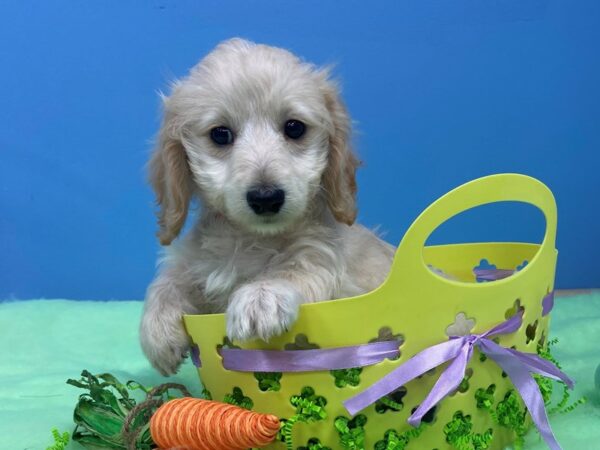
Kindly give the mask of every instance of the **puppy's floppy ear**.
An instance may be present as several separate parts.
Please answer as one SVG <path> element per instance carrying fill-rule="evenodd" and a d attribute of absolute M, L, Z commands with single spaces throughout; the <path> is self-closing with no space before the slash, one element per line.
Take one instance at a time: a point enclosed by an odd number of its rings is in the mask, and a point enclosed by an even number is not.
<path fill-rule="evenodd" d="M 159 207 L 158 216 L 159 231 L 157 235 L 162 245 L 169 245 L 179 234 L 186 220 L 193 189 L 191 173 L 184 148 L 180 140 L 169 133 L 168 116 L 166 116 L 163 122 L 159 136 L 158 143 L 151 158 L 149 165 L 149 178 L 156 195 L 156 200 Z"/>
<path fill-rule="evenodd" d="M 350 143 L 351 135 L 351 124 L 349 115 L 341 100 L 337 86 L 328 80 L 324 91 L 325 103 L 332 120 L 332 126 L 329 132 L 329 146 L 328 163 L 323 175 L 322 182 L 326 192 L 328 206 L 337 221 L 350 225 L 354 223 L 357 214 L 356 205 L 356 185 L 355 172 L 360 163 L 353 153 Z"/>

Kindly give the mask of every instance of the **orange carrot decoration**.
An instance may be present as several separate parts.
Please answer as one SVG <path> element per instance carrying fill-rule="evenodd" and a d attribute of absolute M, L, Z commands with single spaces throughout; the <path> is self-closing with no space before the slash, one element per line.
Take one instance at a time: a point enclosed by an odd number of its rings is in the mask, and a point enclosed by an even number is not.
<path fill-rule="evenodd" d="M 280 427 L 280 421 L 277 416 L 257 413 L 236 406 L 207 400 L 186 397 L 171 400 L 161 406 L 152 416 L 150 423 L 150 429 L 153 441 L 162 449 L 209 450 L 241 450 L 264 447 L 275 440 Z"/>

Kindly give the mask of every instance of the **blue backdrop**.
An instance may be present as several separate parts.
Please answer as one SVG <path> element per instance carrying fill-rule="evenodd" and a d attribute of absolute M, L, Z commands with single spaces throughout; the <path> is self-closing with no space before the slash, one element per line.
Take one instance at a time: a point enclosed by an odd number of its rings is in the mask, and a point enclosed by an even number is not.
<path fill-rule="evenodd" d="M 49 0 L 44 2 L 4 1 L 0 21 L 0 251 L 0 298 L 61 297 L 91 299 L 141 298 L 153 274 L 156 251 L 152 193 L 146 185 L 143 169 L 159 119 L 158 90 L 166 88 L 173 77 L 180 76 L 219 41 L 236 35 L 287 48 L 318 64 L 336 62 L 347 102 L 357 124 L 357 149 L 366 163 L 359 175 L 361 222 L 386 229 L 388 241 L 398 242 L 408 225 L 425 206 L 449 189 L 472 178 L 496 172 L 515 171 L 538 177 L 554 190 L 559 206 L 559 288 L 600 286 L 597 258 L 600 245 L 598 197 L 600 193 L 600 62 L 600 2 L 593 0 L 465 0 L 343 1 L 270 1 L 126 0 L 95 2 Z M 453 221 L 434 235 L 437 242 L 509 239 L 539 240 L 544 225 L 540 215 L 516 204 L 489 208 Z"/>

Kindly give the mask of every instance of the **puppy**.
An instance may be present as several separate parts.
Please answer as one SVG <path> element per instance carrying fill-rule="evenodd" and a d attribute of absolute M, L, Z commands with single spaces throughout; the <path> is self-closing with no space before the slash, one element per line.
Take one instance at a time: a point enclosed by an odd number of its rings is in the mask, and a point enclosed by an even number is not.
<path fill-rule="evenodd" d="M 152 365 L 165 376 L 176 372 L 190 345 L 182 324 L 182 314 L 226 313 L 228 337 L 235 340 L 268 339 L 289 329 L 295 321 L 300 304 L 363 294 L 379 286 L 388 274 L 395 249 L 362 226 L 354 225 L 357 161 L 350 147 L 350 118 L 327 71 L 316 68 L 284 50 L 234 38 L 223 43 L 202 60 L 185 78 L 174 83 L 170 96 L 164 98 L 164 116 L 157 145 L 150 162 L 150 179 L 159 203 L 159 240 L 167 248 L 157 276 L 148 289 L 140 329 L 141 347 Z M 190 233 L 176 241 L 194 198 L 202 206 Z"/>

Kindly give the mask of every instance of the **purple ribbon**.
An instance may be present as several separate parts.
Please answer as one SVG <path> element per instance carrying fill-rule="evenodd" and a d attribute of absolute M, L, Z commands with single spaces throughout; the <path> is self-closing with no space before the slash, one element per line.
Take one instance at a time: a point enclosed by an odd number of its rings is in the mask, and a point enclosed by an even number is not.
<path fill-rule="evenodd" d="M 395 341 L 383 341 L 353 346 L 323 349 L 295 350 L 254 350 L 227 348 L 221 350 L 224 369 L 243 372 L 301 372 L 345 369 L 372 365 L 380 362 L 387 358 L 394 358 L 399 356 L 399 343 Z"/>
<path fill-rule="evenodd" d="M 512 275 L 519 270 L 505 269 L 486 269 L 474 268 L 473 271 L 478 281 L 494 281 L 503 279 L 508 277 Z M 542 300 L 542 316 L 546 316 L 553 309 L 554 303 L 554 292 L 552 291 L 547 294 Z"/>
<path fill-rule="evenodd" d="M 511 380 L 530 413 L 533 421 L 542 436 L 552 450 L 561 450 L 551 430 L 542 397 L 537 384 L 531 374 L 535 373 L 557 380 L 562 380 L 569 388 L 573 388 L 573 381 L 553 364 L 535 354 L 504 348 L 490 340 L 492 336 L 513 333 L 521 327 L 523 311 L 483 334 L 452 337 L 449 341 L 430 347 L 419 353 L 359 394 L 345 401 L 344 405 L 350 414 L 354 415 L 373 403 L 426 372 L 444 363 L 451 361 L 425 399 L 407 420 L 411 426 L 418 426 L 426 413 L 441 400 L 456 390 L 464 377 L 466 367 L 472 355 L 474 345 L 501 367 Z"/>
<path fill-rule="evenodd" d="M 554 306 L 554 291 L 553 291 L 551 292 L 550 292 L 543 298 L 542 303 L 542 316 L 545 316 L 550 313 Z"/>
<path fill-rule="evenodd" d="M 513 275 L 517 271 L 512 269 L 495 269 L 497 268 L 488 269 L 474 268 L 473 271 L 476 277 L 477 281 L 494 281 L 503 279 Z"/>
<path fill-rule="evenodd" d="M 197 344 L 193 344 L 190 348 L 190 353 L 191 359 L 193 363 L 196 368 L 201 368 L 202 366 L 200 355 L 200 350 L 198 345 Z"/>

